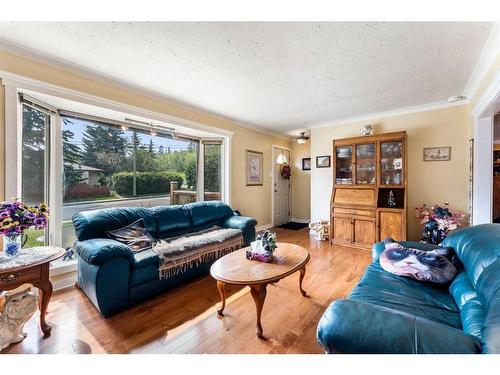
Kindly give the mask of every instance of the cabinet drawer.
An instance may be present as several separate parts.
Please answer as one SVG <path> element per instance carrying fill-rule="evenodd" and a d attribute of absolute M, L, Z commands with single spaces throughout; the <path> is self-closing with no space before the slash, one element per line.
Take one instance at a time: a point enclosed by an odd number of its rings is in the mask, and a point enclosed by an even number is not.
<path fill-rule="evenodd" d="M 36 266 L 34 267 L 18 271 L 9 272 L 0 274 L 0 289 L 14 285 L 19 285 L 25 283 L 33 282 L 39 280 L 41 276 L 41 266 Z"/>
<path fill-rule="evenodd" d="M 345 208 L 334 208 L 333 211 L 334 213 L 345 214 L 353 215 L 364 216 L 374 217 L 374 212 L 370 210 L 351 209 Z"/>

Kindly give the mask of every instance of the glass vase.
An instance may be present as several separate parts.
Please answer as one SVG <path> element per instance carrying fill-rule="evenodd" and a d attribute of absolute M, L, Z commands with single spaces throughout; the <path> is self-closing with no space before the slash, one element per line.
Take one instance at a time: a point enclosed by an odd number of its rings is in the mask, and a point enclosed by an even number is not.
<path fill-rule="evenodd" d="M 10 234 L 8 235 L 4 235 L 3 248 L 3 250 L 7 256 L 12 257 L 13 257 L 17 256 L 22 246 L 21 239 L 21 234 Z"/>

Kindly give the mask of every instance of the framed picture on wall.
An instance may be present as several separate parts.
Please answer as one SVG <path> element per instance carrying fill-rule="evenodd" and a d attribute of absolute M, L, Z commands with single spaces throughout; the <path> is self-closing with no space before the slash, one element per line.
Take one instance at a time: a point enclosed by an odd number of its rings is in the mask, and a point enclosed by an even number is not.
<path fill-rule="evenodd" d="M 327 156 L 317 156 L 316 159 L 316 168 L 329 168 L 331 165 L 330 155 L 325 155 Z"/>
<path fill-rule="evenodd" d="M 302 170 L 309 171 L 307 170 L 311 170 L 311 158 L 302 158 Z"/>
<path fill-rule="evenodd" d="M 246 186 L 258 186 L 263 185 L 263 153 L 256 151 L 246 150 Z"/>
<path fill-rule="evenodd" d="M 451 148 L 452 147 L 449 146 L 445 147 L 440 147 L 424 148 L 423 151 L 423 160 L 426 161 L 447 161 L 451 160 Z"/>

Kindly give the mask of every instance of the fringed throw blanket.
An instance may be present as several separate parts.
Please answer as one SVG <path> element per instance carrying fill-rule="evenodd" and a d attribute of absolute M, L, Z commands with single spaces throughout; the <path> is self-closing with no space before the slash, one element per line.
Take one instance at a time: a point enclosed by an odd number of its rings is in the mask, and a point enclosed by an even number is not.
<path fill-rule="evenodd" d="M 230 229 L 214 226 L 212 228 L 175 237 L 159 240 L 153 248 L 153 251 L 157 253 L 160 259 L 159 272 L 160 279 L 165 279 L 187 270 L 194 266 L 207 261 L 216 259 L 231 252 L 241 248 L 243 244 L 243 239 L 242 232 L 237 229 Z"/>

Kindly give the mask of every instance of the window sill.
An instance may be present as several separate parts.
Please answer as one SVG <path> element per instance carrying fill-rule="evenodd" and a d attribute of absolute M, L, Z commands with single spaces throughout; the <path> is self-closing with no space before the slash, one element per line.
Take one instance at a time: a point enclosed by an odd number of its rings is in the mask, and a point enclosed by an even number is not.
<path fill-rule="evenodd" d="M 53 290 L 56 291 L 72 287 L 76 284 L 77 280 L 77 260 L 73 259 L 68 261 L 62 261 L 62 258 L 51 263 L 50 268 L 50 278 L 53 285 Z"/>
<path fill-rule="evenodd" d="M 74 259 L 68 261 L 64 261 L 61 259 L 59 259 L 51 263 L 50 270 L 50 276 L 56 276 L 71 272 L 73 272 L 77 270 L 77 261 L 78 260 Z"/>

